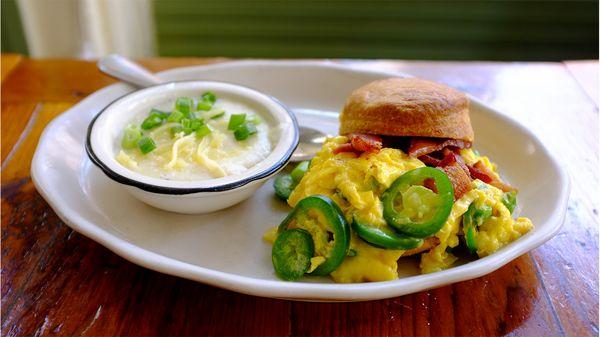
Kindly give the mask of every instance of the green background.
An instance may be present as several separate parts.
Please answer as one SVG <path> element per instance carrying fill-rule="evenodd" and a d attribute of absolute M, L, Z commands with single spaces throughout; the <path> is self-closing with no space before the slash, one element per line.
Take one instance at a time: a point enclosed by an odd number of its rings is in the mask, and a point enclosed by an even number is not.
<path fill-rule="evenodd" d="M 472 60 L 539 60 L 598 59 L 598 1 L 398 1 L 388 2 L 364 1 L 232 1 L 154 0 L 157 49 L 159 56 L 210 56 L 300 58 L 370 58 Z M 2 0 L 2 50 L 23 53 L 26 47 L 13 0 Z"/>

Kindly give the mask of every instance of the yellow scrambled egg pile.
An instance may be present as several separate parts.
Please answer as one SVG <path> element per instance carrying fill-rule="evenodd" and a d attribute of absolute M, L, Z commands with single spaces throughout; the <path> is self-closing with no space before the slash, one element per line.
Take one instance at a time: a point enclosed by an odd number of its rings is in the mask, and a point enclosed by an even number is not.
<path fill-rule="evenodd" d="M 391 148 L 383 148 L 377 153 L 363 153 L 359 158 L 351 153 L 334 154 L 333 150 L 347 141 L 346 137 L 340 136 L 327 140 L 321 150 L 312 161 L 309 169 L 287 201 L 292 207 L 305 197 L 318 194 L 328 196 L 339 205 L 350 223 L 354 214 L 373 225 L 386 226 L 383 216 L 383 207 L 380 198 L 384 191 L 399 177 L 406 172 L 425 165 L 420 160 L 410 157 L 400 150 Z M 449 267 L 458 259 L 445 249 L 459 245 L 458 235 L 461 228 L 461 219 L 471 203 L 475 201 L 489 205 L 494 209 L 493 216 L 479 228 L 477 252 L 479 256 L 484 256 L 492 253 L 504 245 L 518 238 L 532 228 L 532 222 L 526 218 L 512 219 L 510 212 L 501 201 L 502 191 L 475 179 L 473 189 L 455 202 L 451 214 L 442 228 L 435 236 L 439 238 L 440 244 L 421 255 L 420 267 L 423 273 L 435 272 Z M 331 274 L 332 280 L 342 283 L 391 280 L 397 278 L 397 261 L 405 251 L 377 248 L 365 242 L 353 232 L 350 247 L 357 254 L 345 258 L 344 262 Z M 496 169 L 487 157 L 483 157 L 468 149 L 461 153 L 467 163 L 472 164 L 481 160 L 492 169 Z M 315 252 L 326 251 L 327 241 L 315 240 Z M 324 261 L 320 255 L 312 259 L 311 271 Z M 276 233 L 273 229 L 264 236 L 267 241 L 274 241 Z"/>

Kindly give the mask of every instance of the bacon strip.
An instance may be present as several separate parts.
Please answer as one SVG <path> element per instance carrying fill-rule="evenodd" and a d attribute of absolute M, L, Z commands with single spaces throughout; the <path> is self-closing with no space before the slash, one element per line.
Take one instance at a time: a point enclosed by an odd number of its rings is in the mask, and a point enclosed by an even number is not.
<path fill-rule="evenodd" d="M 449 178 L 453 186 L 455 199 L 456 200 L 463 196 L 467 192 L 471 189 L 471 178 L 467 167 L 460 156 L 449 150 L 445 153 L 445 158 L 441 161 L 439 168 L 443 170 Z"/>
<path fill-rule="evenodd" d="M 357 133 L 353 133 L 349 135 L 350 142 L 355 150 L 359 152 L 378 152 L 382 147 L 383 142 L 381 137 L 373 135 L 363 134 Z"/>
<path fill-rule="evenodd" d="M 496 178 L 492 171 L 480 160 L 473 165 L 473 169 L 478 171 L 475 176 L 472 174 L 473 178 L 479 179 L 495 187 L 496 187 L 505 192 L 513 191 L 517 190 L 515 188 L 501 181 L 500 179 Z M 486 181 L 477 176 L 476 175 L 480 172 L 487 177 L 484 178 L 490 181 Z"/>
<path fill-rule="evenodd" d="M 418 159 L 428 166 L 436 167 L 440 165 L 441 161 L 440 159 L 435 158 L 430 155 L 425 155 L 418 157 Z"/>
<path fill-rule="evenodd" d="M 344 152 L 354 152 L 355 150 L 351 143 L 344 143 L 346 144 L 342 144 L 333 150 L 333 153 L 336 154 Z"/>
<path fill-rule="evenodd" d="M 334 149 L 332 153 L 336 154 L 344 152 L 352 152 L 358 155 L 363 152 L 378 152 L 382 148 L 383 142 L 381 137 L 373 135 L 363 134 L 357 133 L 353 133 L 348 136 L 350 142 L 341 145 Z"/>
<path fill-rule="evenodd" d="M 410 142 L 410 146 L 408 152 L 409 156 L 414 157 L 418 157 L 430 154 L 431 153 L 439 151 L 449 146 L 456 147 L 461 149 L 470 147 L 472 143 L 461 140 L 453 139 L 442 139 L 419 137 L 412 137 Z"/>

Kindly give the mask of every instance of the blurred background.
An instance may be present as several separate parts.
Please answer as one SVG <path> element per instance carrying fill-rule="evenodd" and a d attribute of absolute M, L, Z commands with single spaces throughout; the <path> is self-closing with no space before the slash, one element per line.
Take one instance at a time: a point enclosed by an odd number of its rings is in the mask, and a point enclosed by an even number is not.
<path fill-rule="evenodd" d="M 389 2 L 367 1 L 338 1 L 148 0 L 1 0 L 1 51 L 25 54 L 35 58 L 55 58 L 64 57 L 95 58 L 113 52 L 133 57 L 172 56 L 210 56 L 276 58 L 372 58 L 446 60 L 522 60 L 549 61 L 571 59 L 598 59 L 598 1 L 397 1 Z"/>

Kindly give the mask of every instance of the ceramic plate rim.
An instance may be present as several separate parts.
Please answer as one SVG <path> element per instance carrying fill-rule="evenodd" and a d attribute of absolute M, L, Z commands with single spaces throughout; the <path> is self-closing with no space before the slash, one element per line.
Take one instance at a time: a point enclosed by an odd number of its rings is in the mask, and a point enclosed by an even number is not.
<path fill-rule="evenodd" d="M 527 235 L 522 238 L 509 249 L 502 250 L 484 258 L 437 273 L 413 276 L 385 282 L 346 284 L 335 284 L 288 282 L 260 279 L 218 271 L 184 262 L 152 252 L 135 245 L 104 230 L 80 215 L 78 211 L 59 203 L 60 198 L 55 191 L 50 190 L 41 173 L 42 164 L 40 148 L 49 136 L 50 131 L 69 117 L 73 111 L 91 103 L 103 94 L 125 84 L 117 83 L 100 89 L 57 117 L 48 124 L 42 134 L 32 160 L 31 173 L 32 180 L 38 191 L 62 220 L 73 229 L 99 243 L 127 260 L 147 268 L 164 273 L 251 295 L 298 300 L 333 301 L 356 301 L 380 299 L 403 295 L 481 276 L 492 272 L 518 257 L 537 247 L 551 238 L 559 231 L 564 221 L 570 189 L 570 182 L 567 173 L 558 163 L 557 159 L 533 133 L 511 117 L 503 114 L 469 95 L 470 101 L 517 128 L 541 149 L 543 153 L 551 162 L 560 179 L 560 190 L 557 202 L 558 207 L 552 212 L 547 221 L 551 225 L 545 226 L 534 235 Z M 388 71 L 358 69 L 325 61 L 253 61 L 234 61 L 202 66 L 179 67 L 158 73 L 160 75 L 175 75 L 188 71 L 193 68 L 223 68 L 241 66 L 311 66 L 336 68 L 340 70 L 368 74 L 410 77 L 409 75 Z"/>

